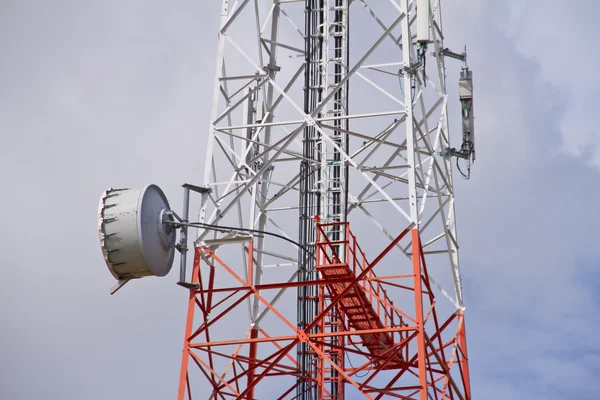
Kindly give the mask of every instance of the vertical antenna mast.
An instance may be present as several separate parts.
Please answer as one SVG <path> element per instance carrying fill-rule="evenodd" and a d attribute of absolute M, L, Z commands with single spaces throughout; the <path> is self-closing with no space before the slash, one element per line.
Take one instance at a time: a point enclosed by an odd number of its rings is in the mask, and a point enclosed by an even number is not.
<path fill-rule="evenodd" d="M 348 152 L 348 120 L 344 118 L 348 111 L 348 82 L 340 85 L 348 70 L 348 0 L 305 0 L 306 13 L 305 24 L 305 87 L 304 110 L 306 114 L 311 114 L 323 100 L 324 95 L 334 89 L 334 96 L 318 114 L 316 118 L 331 117 L 334 130 L 323 132 L 330 136 L 336 147 L 328 143 L 314 126 L 304 127 L 303 148 L 304 160 L 301 164 L 300 209 L 300 229 L 299 242 L 305 244 L 314 254 L 316 233 L 315 217 L 321 223 L 346 221 L 348 191 L 347 168 L 338 149 Z M 315 380 L 318 376 L 316 368 L 312 367 L 316 361 L 315 354 L 306 343 L 298 343 L 298 371 L 312 371 L 311 378 L 306 378 L 300 373 L 297 391 L 297 399 L 318 399 L 320 395 Z M 298 329 L 305 329 L 319 312 L 319 286 L 300 286 L 298 290 Z M 315 259 L 307 251 L 301 250 L 299 260 L 299 281 L 315 281 L 319 276 L 315 268 Z M 340 376 L 335 369 L 328 369 L 327 383 L 334 398 L 344 398 Z M 332 361 L 340 366 L 344 366 L 344 354 L 336 349 L 343 339 L 333 336 L 330 341 Z M 327 318 L 326 331 L 335 331 L 340 318 L 338 310 L 334 309 Z M 345 233 L 337 225 L 328 232 L 332 241 L 339 241 Z M 323 334 L 317 325 L 312 332 Z"/>

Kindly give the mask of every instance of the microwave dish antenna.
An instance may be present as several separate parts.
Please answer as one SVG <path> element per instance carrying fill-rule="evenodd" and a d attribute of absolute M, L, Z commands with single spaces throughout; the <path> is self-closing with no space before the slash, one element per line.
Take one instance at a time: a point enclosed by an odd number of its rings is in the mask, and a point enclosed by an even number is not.
<path fill-rule="evenodd" d="M 150 276 L 162 277 L 168 274 L 172 266 L 174 258 L 176 238 L 175 228 L 172 224 L 173 218 L 167 198 L 161 189 L 155 185 L 149 185 L 141 189 L 108 189 L 102 195 L 99 203 L 98 224 L 100 242 L 105 261 L 111 273 L 118 281 L 117 285 L 110 290 L 112 295 L 130 280 Z"/>

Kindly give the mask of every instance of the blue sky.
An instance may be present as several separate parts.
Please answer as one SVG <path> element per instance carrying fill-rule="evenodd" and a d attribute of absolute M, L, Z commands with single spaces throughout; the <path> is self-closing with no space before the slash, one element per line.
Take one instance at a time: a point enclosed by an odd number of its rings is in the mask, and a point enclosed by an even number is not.
<path fill-rule="evenodd" d="M 0 4 L 0 175 L 3 187 L 0 267 L 0 317 L 3 324 L 0 345 L 0 398 L 12 399 L 172 398 L 176 388 L 182 341 L 186 294 L 174 285 L 174 279 L 150 279 L 110 297 L 107 290 L 114 283 L 105 268 L 97 242 L 95 214 L 99 195 L 106 187 L 160 185 L 178 207 L 181 182 L 196 182 L 202 172 L 205 132 L 208 122 L 218 19 L 218 2 L 183 1 L 155 2 L 135 1 L 10 1 Z M 467 44 L 470 68 L 475 72 L 478 158 L 470 182 L 457 181 L 457 210 L 467 311 L 468 337 L 474 398 L 499 399 L 595 399 L 600 391 L 600 296 L 597 196 L 600 192 L 600 141 L 596 110 L 600 89 L 595 76 L 600 54 L 596 46 L 598 3 L 591 1 L 523 1 L 461 0 L 444 4 L 446 34 L 452 44 Z M 180 156 L 163 154 L 165 139 L 185 141 Z"/>

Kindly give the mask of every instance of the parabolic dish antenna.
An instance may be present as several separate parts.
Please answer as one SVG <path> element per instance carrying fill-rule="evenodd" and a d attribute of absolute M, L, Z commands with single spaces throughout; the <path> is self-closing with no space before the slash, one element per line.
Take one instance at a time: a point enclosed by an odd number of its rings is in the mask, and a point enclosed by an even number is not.
<path fill-rule="evenodd" d="M 101 248 L 107 265 L 111 273 L 120 283 L 112 290 L 112 294 L 129 280 L 149 276 L 165 276 L 170 270 L 173 264 L 176 238 L 175 228 L 165 223 L 172 220 L 169 204 L 162 190 L 157 185 L 149 185 L 141 189 L 108 189 L 103 193 L 99 203 L 98 225 Z"/>

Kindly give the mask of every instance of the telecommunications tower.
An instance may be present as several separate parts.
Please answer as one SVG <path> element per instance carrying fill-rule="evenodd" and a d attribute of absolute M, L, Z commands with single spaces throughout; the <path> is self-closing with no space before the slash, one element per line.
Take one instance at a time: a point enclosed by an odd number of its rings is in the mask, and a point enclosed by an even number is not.
<path fill-rule="evenodd" d="M 171 210 L 163 193 L 153 184 L 140 191 L 108 189 L 100 203 L 100 234 L 106 262 L 121 286 L 132 278 L 168 273 L 176 250 L 181 253 L 179 285 L 190 291 L 177 399 L 297 399 L 301 400 L 350 399 L 471 399 L 463 301 L 454 208 L 453 165 L 467 179 L 475 156 L 473 122 L 472 74 L 466 63 L 466 52 L 454 53 L 444 46 L 441 0 L 222 0 L 213 99 L 202 183 L 184 185 L 184 205 L 180 216 Z M 460 104 L 462 131 L 456 147 L 450 145 L 448 103 Z M 458 98 L 447 95 L 445 62 L 462 63 L 462 72 L 450 80 L 458 89 Z M 201 203 L 197 221 L 191 221 L 189 209 L 192 194 Z"/>

